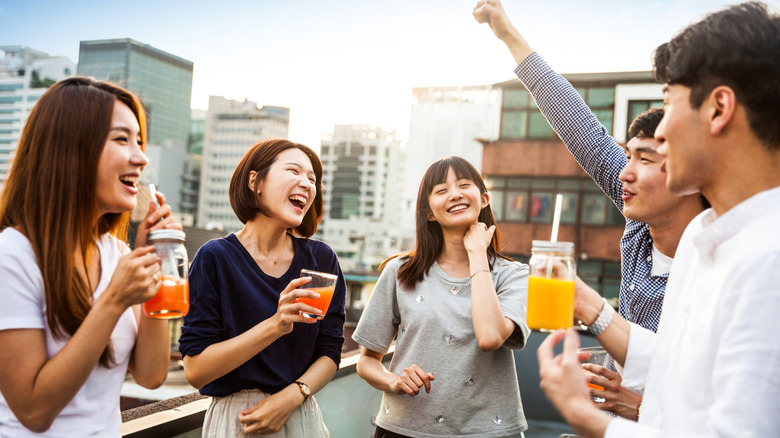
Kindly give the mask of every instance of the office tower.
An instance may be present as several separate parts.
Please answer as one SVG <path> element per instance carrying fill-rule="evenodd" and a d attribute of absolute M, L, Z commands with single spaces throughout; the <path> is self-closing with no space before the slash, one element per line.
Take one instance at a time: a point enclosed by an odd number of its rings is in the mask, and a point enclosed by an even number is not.
<path fill-rule="evenodd" d="M 254 102 L 229 100 L 219 96 L 210 96 L 203 137 L 201 173 L 198 200 L 197 226 L 211 229 L 220 228 L 228 232 L 241 230 L 242 224 L 235 215 L 230 205 L 228 190 L 233 171 L 247 150 L 254 144 L 262 140 L 278 138 L 287 139 L 289 129 L 289 108 L 266 106 L 260 107 Z"/>
<path fill-rule="evenodd" d="M 322 141 L 320 157 L 323 163 L 323 190 L 325 213 L 318 235 L 335 249 L 345 270 L 362 270 L 372 268 L 407 242 L 402 239 L 399 225 L 401 198 L 403 190 L 405 157 L 395 131 L 363 125 L 337 125 L 331 138 Z"/>
<path fill-rule="evenodd" d="M 42 94 L 47 90 L 49 86 L 60 80 L 73 75 L 76 70 L 75 64 L 67 57 L 51 56 L 44 52 L 27 47 L 17 45 L 15 46 L 0 46 L 0 193 L 5 183 L 20 136 L 30 111 Z"/>

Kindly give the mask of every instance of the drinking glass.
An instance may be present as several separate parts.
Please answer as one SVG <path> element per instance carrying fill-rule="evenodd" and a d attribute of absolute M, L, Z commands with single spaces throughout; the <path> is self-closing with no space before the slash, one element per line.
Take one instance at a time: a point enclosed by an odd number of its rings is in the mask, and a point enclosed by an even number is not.
<path fill-rule="evenodd" d="M 590 363 L 602 366 L 607 367 L 610 359 L 609 355 L 603 347 L 598 346 L 594 347 L 578 348 L 578 356 L 582 363 Z M 590 383 L 586 384 L 590 388 L 604 391 L 602 386 Z M 606 400 L 601 397 L 592 396 L 593 402 L 602 403 Z M 582 370 L 588 375 L 597 375 L 584 369 Z"/>
<path fill-rule="evenodd" d="M 302 297 L 298 298 L 299 302 L 305 303 L 322 311 L 321 315 L 312 314 L 305 312 L 299 312 L 307 318 L 322 319 L 327 311 L 331 302 L 337 280 L 337 276 L 332 274 L 319 272 L 302 268 L 300 277 L 311 277 L 312 281 L 297 288 L 300 289 L 308 289 L 318 293 L 320 296 L 317 298 Z"/>

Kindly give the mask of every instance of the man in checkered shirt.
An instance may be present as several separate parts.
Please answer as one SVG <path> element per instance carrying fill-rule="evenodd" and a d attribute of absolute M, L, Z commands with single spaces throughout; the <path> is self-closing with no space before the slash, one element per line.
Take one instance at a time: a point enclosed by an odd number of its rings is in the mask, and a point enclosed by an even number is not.
<path fill-rule="evenodd" d="M 473 12 L 478 22 L 488 22 L 496 36 L 506 44 L 518 64 L 515 73 L 532 95 L 538 107 L 577 161 L 626 217 L 626 227 L 621 242 L 621 283 L 619 297 L 619 313 L 626 319 L 653 331 L 657 330 L 669 271 L 680 237 L 690 221 L 708 206 L 699 194 L 680 197 L 672 195 L 665 186 L 666 174 L 662 170 L 663 157 L 656 151 L 660 143 L 653 138 L 655 130 L 663 115 L 663 109 L 652 109 L 636 118 L 629 129 L 631 138 L 625 146 L 619 145 L 599 122 L 572 85 L 548 66 L 510 22 L 499 0 L 479 0 Z M 623 381 L 619 374 L 604 368 L 600 373 L 606 380 L 596 384 L 606 387 L 604 392 L 594 390 L 594 394 L 606 398 L 601 408 L 631 419 L 637 418 L 641 396 L 625 388 L 636 388 L 632 382 Z M 578 279 L 577 288 L 590 287 Z"/>

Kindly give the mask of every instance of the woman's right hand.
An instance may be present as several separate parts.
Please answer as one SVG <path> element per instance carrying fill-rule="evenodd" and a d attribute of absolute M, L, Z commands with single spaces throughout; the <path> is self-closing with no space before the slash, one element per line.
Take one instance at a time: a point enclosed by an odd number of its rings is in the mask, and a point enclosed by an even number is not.
<path fill-rule="evenodd" d="M 419 393 L 421 387 L 425 387 L 426 394 L 431 392 L 431 383 L 434 379 L 434 373 L 426 372 L 416 364 L 414 364 L 409 367 L 405 368 L 403 372 L 391 385 L 391 389 L 394 394 L 399 395 L 407 394 L 413 397 Z"/>
<path fill-rule="evenodd" d="M 106 292 L 112 291 L 107 296 L 119 304 L 123 309 L 136 304 L 141 304 L 153 297 L 158 291 L 161 285 L 161 270 L 159 257 L 154 252 L 154 246 L 144 246 L 136 249 L 120 258 Z"/>
<path fill-rule="evenodd" d="M 312 314 L 322 314 L 320 310 L 298 301 L 299 297 L 319 298 L 319 294 L 313 291 L 305 289 L 297 289 L 298 287 L 311 281 L 311 277 L 302 277 L 291 281 L 285 289 L 281 292 L 276 313 L 272 318 L 276 327 L 284 334 L 292 332 L 294 323 L 299 322 L 311 324 L 317 322 L 317 319 L 304 317 L 300 312 L 303 311 Z"/>

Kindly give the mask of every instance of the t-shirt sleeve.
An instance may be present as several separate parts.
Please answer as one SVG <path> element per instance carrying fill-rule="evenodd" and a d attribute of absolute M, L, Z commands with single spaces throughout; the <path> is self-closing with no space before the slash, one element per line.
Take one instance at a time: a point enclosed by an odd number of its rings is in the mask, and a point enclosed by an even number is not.
<path fill-rule="evenodd" d="M 45 329 L 45 305 L 43 279 L 32 248 L 26 238 L 14 230 L 8 229 L 0 235 L 0 278 L 2 278 L 2 287 L 0 291 L 2 302 L 0 306 L 0 330 L 13 329 Z"/>
<path fill-rule="evenodd" d="M 396 273 L 401 263 L 398 257 L 387 264 L 382 272 L 363 312 L 353 336 L 353 340 L 362 346 L 379 353 L 386 353 L 396 335 L 400 321 L 400 314 L 396 297 L 397 289 Z"/>
<path fill-rule="evenodd" d="M 331 304 L 325 316 L 321 321 L 315 345 L 314 358 L 325 356 L 331 358 L 337 366 L 340 364 L 341 355 L 344 339 L 343 333 L 344 329 L 345 317 L 346 282 L 335 252 L 326 244 L 322 244 L 319 252 L 323 254 L 319 259 L 330 259 L 329 265 L 323 270 L 330 273 L 336 274 L 338 277 Z"/>
<path fill-rule="evenodd" d="M 501 309 L 505 317 L 514 322 L 516 327 L 514 333 L 504 342 L 504 347 L 518 350 L 523 348 L 530 333 L 526 318 L 527 316 L 527 295 L 529 270 L 527 265 L 514 261 L 511 265 L 498 275 L 495 287 Z"/>
<path fill-rule="evenodd" d="M 214 252 L 211 245 L 207 243 L 197 252 L 189 271 L 189 282 L 190 308 L 184 320 L 179 341 L 179 349 L 183 356 L 194 356 L 199 354 L 209 346 L 222 341 L 221 335 L 222 331 L 221 302 L 218 277 L 218 266 L 216 262 L 220 256 Z"/>

